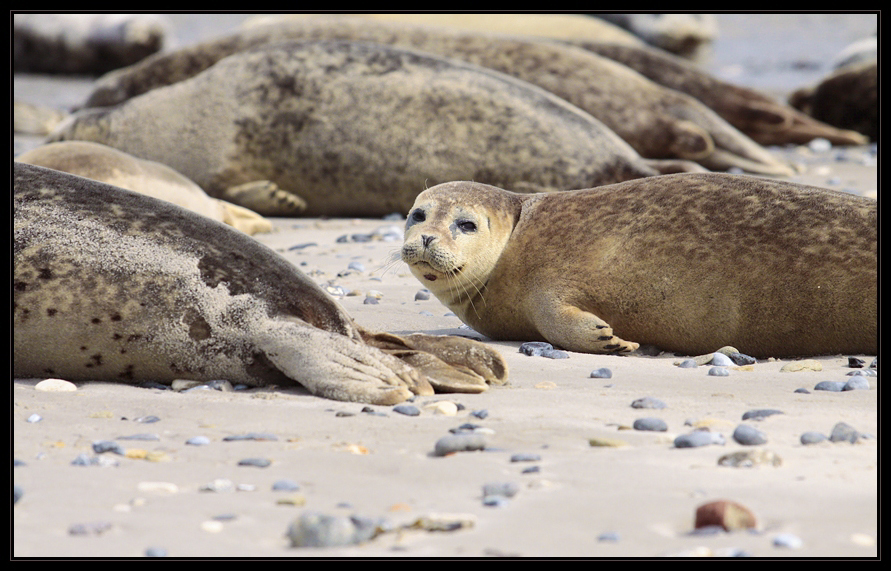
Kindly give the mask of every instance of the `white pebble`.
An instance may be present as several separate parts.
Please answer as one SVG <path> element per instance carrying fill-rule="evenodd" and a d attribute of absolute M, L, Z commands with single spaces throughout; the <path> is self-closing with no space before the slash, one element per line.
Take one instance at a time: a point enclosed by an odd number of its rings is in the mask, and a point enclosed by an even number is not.
<path fill-rule="evenodd" d="M 784 533 L 774 537 L 773 541 L 773 545 L 777 547 L 781 547 L 793 549 L 798 549 L 803 545 L 803 541 L 796 535 L 789 533 Z"/>
<path fill-rule="evenodd" d="M 423 407 L 426 409 L 432 410 L 434 414 L 437 414 L 449 416 L 456 416 L 458 409 L 455 403 L 448 401 L 439 401 L 437 402 L 428 404 Z"/>
<path fill-rule="evenodd" d="M 179 490 L 176 484 L 166 482 L 156 482 L 146 481 L 137 483 L 137 490 L 141 492 L 156 492 L 175 493 Z"/>
<path fill-rule="evenodd" d="M 28 417 L 26 421 L 30 423 L 34 423 L 38 422 L 43 419 L 42 418 L 39 414 L 35 413 L 34 413 Z"/>
<path fill-rule="evenodd" d="M 47 392 L 68 392 L 77 391 L 77 386 L 70 382 L 60 379 L 46 379 L 35 384 L 35 390 Z"/>

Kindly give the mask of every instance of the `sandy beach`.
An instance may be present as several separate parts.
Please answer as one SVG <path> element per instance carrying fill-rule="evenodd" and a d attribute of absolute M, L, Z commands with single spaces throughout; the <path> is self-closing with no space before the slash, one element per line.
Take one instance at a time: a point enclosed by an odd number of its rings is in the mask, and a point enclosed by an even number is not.
<path fill-rule="evenodd" d="M 813 357 L 821 370 L 781 371 L 792 360 L 761 360 L 747 368 L 730 368 L 728 376 L 708 376 L 709 366 L 679 368 L 675 354 L 624 357 L 569 353 L 567 360 L 527 356 L 517 351 L 521 343 L 485 341 L 502 353 L 510 368 L 509 384 L 477 395 L 437 395 L 413 400 L 421 415 L 409 417 L 390 408 L 330 401 L 293 389 L 171 391 L 105 383 L 80 383 L 74 392 L 35 391 L 36 379 L 15 379 L 11 390 L 12 478 L 23 494 L 11 509 L 13 558 L 128 558 L 160 553 L 169 557 L 302 557 L 471 558 L 499 556 L 580 558 L 607 557 L 715 556 L 873 558 L 878 556 L 878 376 L 868 376 L 870 390 L 814 391 L 817 382 L 850 380 L 849 354 Z M 323 285 L 335 285 L 355 294 L 336 298 L 361 326 L 380 331 L 482 336 L 466 328 L 435 298 L 414 300 L 422 286 L 394 256 L 402 242 L 338 240 L 404 224 L 404 220 L 274 218 L 275 232 L 255 236 Z M 802 173 L 788 179 L 877 198 L 877 155 L 872 147 L 790 147 L 774 150 L 800 166 Z M 719 42 L 757 44 L 758 32 L 783 34 L 758 22 L 759 14 L 724 18 L 711 65 L 735 81 L 784 94 L 815 72 L 790 77 L 782 65 L 770 86 L 750 55 L 724 53 Z M 382 519 L 381 534 L 359 545 L 327 548 L 291 547 L 289 524 L 311 512 Z M 715 500 L 733 500 L 751 510 L 757 522 L 752 530 L 692 534 L 697 507 Z M 434 443 L 465 422 L 486 428 L 486 449 L 435 457 Z M 32 76 L 14 77 L 14 97 L 43 104 L 65 82 Z M 203 22 L 180 42 L 222 32 L 247 15 L 178 15 L 175 24 Z M 736 468 L 718 464 L 721 456 L 753 449 L 772 453 L 781 462 Z M 724 444 L 677 449 L 673 439 L 702 425 L 723 436 Z M 829 436 L 838 422 L 852 426 L 860 435 L 856 442 L 801 444 L 801 434 L 813 431 Z M 490 483 L 515 485 L 514 496 L 486 506 L 482 487 Z M 450 532 L 412 528 L 418 520 L 433 516 L 467 524 Z M 730 435 L 742 424 L 765 433 L 765 445 L 740 445 Z M 664 433 L 632 429 L 635 419 L 657 416 L 668 425 Z M 94 453 L 94 441 L 114 440 L 130 454 Z M 455 415 L 438 414 L 425 406 L 443 400 L 461 405 Z M 645 396 L 662 400 L 665 409 L 637 409 L 630 404 Z M 741 420 L 746 412 L 762 408 L 782 411 L 761 420 Z M 797 58 L 813 58 L 813 38 L 796 46 Z M 81 97 L 89 80 L 72 80 L 68 98 Z M 857 18 L 838 49 L 869 25 Z M 263 439 L 227 441 L 226 437 L 256 433 L 271 435 Z M 72 465 L 81 454 L 110 465 Z M 299 490 L 273 490 L 274 482 L 292 480 Z M 256 457 L 271 461 L 266 468 L 238 463 Z M 609 368 L 612 378 L 590 378 L 592 370 Z M 15 137 L 16 154 L 34 142 Z M 756 47 L 766 62 L 770 40 Z M 196 435 L 208 438 L 203 446 L 186 443 Z M 533 460 L 511 461 L 517 454 L 532 455 Z M 875 355 L 856 355 L 869 366 Z M 151 434 L 151 441 L 122 437 Z M 202 490 L 217 480 L 219 491 Z M 613 445 L 592 446 L 593 438 Z M 352 261 L 365 269 L 347 270 Z"/>

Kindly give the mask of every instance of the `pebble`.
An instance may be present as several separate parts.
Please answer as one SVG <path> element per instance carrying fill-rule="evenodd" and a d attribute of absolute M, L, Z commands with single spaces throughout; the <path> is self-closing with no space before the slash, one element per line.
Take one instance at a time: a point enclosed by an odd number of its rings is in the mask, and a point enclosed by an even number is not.
<path fill-rule="evenodd" d="M 796 535 L 789 533 L 786 533 L 775 536 L 773 539 L 773 546 L 792 549 L 797 549 L 802 547 L 803 541 Z"/>
<path fill-rule="evenodd" d="M 698 366 L 695 360 L 691 358 L 687 358 L 678 363 L 677 362 L 677 366 L 681 368 L 694 368 Z"/>
<path fill-rule="evenodd" d="M 275 481 L 272 485 L 272 491 L 297 491 L 301 488 L 298 483 L 292 480 L 288 479 L 282 479 Z"/>
<path fill-rule="evenodd" d="M 464 432 L 462 433 L 450 434 L 440 438 L 434 445 L 434 456 L 444 456 L 456 452 L 482 450 L 486 448 L 486 439 L 484 435 L 473 432 L 470 433 Z"/>
<path fill-rule="evenodd" d="M 111 528 L 112 524 L 109 522 L 94 522 L 90 523 L 81 523 L 73 524 L 69 527 L 68 532 L 71 535 L 100 535 Z"/>
<path fill-rule="evenodd" d="M 352 545 L 358 544 L 373 538 L 382 526 L 380 522 L 363 517 L 331 515 L 311 512 L 302 514 L 298 519 L 289 525 L 287 532 L 292 547 L 330 547 Z"/>
<path fill-rule="evenodd" d="M 537 389 L 541 389 L 548 390 L 556 388 L 557 384 L 552 381 L 541 381 L 543 382 L 536 383 L 533 387 Z"/>
<path fill-rule="evenodd" d="M 795 390 L 794 393 L 811 394 L 809 390 L 805 388 L 801 387 Z"/>
<path fill-rule="evenodd" d="M 709 369 L 707 374 L 710 376 L 729 376 L 729 372 L 726 367 L 714 366 Z"/>
<path fill-rule="evenodd" d="M 725 440 L 722 434 L 705 431 L 695 431 L 693 432 L 676 437 L 674 441 L 674 446 L 678 448 L 699 447 L 714 444 L 725 445 Z"/>
<path fill-rule="evenodd" d="M 651 397 L 643 397 L 633 401 L 631 404 L 632 409 L 633 408 L 661 409 L 666 408 L 666 404 L 662 401 L 658 399 Z"/>
<path fill-rule="evenodd" d="M 176 484 L 168 482 L 147 481 L 137 483 L 137 490 L 142 493 L 168 493 L 172 494 L 178 492 L 178 488 Z"/>
<path fill-rule="evenodd" d="M 758 449 L 752 450 L 745 450 L 732 453 L 721 456 L 718 461 L 718 465 L 723 466 L 741 468 L 750 468 L 759 465 L 765 465 L 778 466 L 782 465 L 782 461 L 780 457 L 774 453 L 769 451 Z"/>
<path fill-rule="evenodd" d="M 744 445 L 758 445 L 765 444 L 767 441 L 766 435 L 762 432 L 749 425 L 741 424 L 733 431 L 732 438 L 738 443 Z"/>
<path fill-rule="evenodd" d="M 861 368 L 865 366 L 865 361 L 861 359 L 854 357 L 848 357 L 848 367 L 853 368 Z"/>
<path fill-rule="evenodd" d="M 544 350 L 553 350 L 553 346 L 549 343 L 545 342 L 523 342 L 519 348 L 519 352 L 523 353 L 528 356 L 540 356 Z"/>
<path fill-rule="evenodd" d="M 421 315 L 429 317 L 433 317 L 435 315 L 431 312 L 426 310 L 423 310 L 419 312 L 419 315 Z"/>
<path fill-rule="evenodd" d="M 153 415 L 147 415 L 149 416 L 144 416 L 134 419 L 134 422 L 143 423 L 154 423 L 162 420 L 158 417 Z"/>
<path fill-rule="evenodd" d="M 475 526 L 477 518 L 475 514 L 468 514 L 432 513 L 421 517 L 405 527 L 409 529 L 419 529 L 427 531 L 454 531 L 459 529 L 470 528 Z"/>
<path fill-rule="evenodd" d="M 367 297 L 363 300 L 363 304 L 369 304 L 376 305 L 380 304 L 380 299 L 375 297 Z"/>
<path fill-rule="evenodd" d="M 449 416 L 455 416 L 459 410 L 455 403 L 448 401 L 439 401 L 437 402 L 431 403 L 424 406 L 425 409 L 432 410 L 434 414 Z"/>
<path fill-rule="evenodd" d="M 608 532 L 604 532 L 597 536 L 597 541 L 607 541 L 618 542 L 620 539 L 620 534 L 617 532 L 612 531 Z"/>
<path fill-rule="evenodd" d="M 118 466 L 119 462 L 115 459 L 102 456 L 95 456 L 91 457 L 83 452 L 77 456 L 71 463 L 72 465 L 85 466 Z"/>
<path fill-rule="evenodd" d="M 521 474 L 526 474 L 539 473 L 540 471 L 540 467 L 536 465 L 537 466 L 531 466 L 526 468 L 522 470 Z"/>
<path fill-rule="evenodd" d="M 260 441 L 276 441 L 279 439 L 276 435 L 269 433 L 252 432 L 240 435 L 230 435 L 223 438 L 223 441 L 239 441 L 243 440 Z"/>
<path fill-rule="evenodd" d="M 732 362 L 736 365 L 741 366 L 752 365 L 756 363 L 756 359 L 748 355 L 736 352 L 728 354 L 728 356 Z"/>
<path fill-rule="evenodd" d="M 776 409 L 754 409 L 743 413 L 742 420 L 762 420 L 767 417 L 778 414 L 785 414 L 781 411 Z"/>
<path fill-rule="evenodd" d="M 365 267 L 362 263 L 354 261 L 355 262 L 350 262 L 348 265 L 348 269 L 353 270 L 360 272 L 364 272 L 365 271 Z"/>
<path fill-rule="evenodd" d="M 14 504 L 18 502 L 23 496 L 24 495 L 24 491 L 22 487 L 14 484 L 13 487 L 13 494 Z"/>
<path fill-rule="evenodd" d="M 205 436 L 196 436 L 187 440 L 184 444 L 198 446 L 208 445 L 210 442 L 209 438 Z"/>
<path fill-rule="evenodd" d="M 409 416 L 419 416 L 421 411 L 417 406 L 411 405 L 400 404 L 393 407 L 393 412 Z"/>
<path fill-rule="evenodd" d="M 470 415 L 481 420 L 487 418 L 489 414 L 488 410 L 486 409 L 479 409 L 481 410 L 476 410 L 471 412 Z"/>
<path fill-rule="evenodd" d="M 153 546 L 146 549 L 145 554 L 146 557 L 166 557 L 168 553 L 166 549 L 162 547 Z"/>
<path fill-rule="evenodd" d="M 26 422 L 30 423 L 34 423 L 38 422 L 42 420 L 42 418 L 39 414 L 35 413 L 32 413 L 26 420 Z"/>
<path fill-rule="evenodd" d="M 510 457 L 510 462 L 536 462 L 541 460 L 541 456 L 537 454 L 525 453 L 518 453 L 520 454 L 515 454 Z"/>
<path fill-rule="evenodd" d="M 106 452 L 110 452 L 121 455 L 124 455 L 125 451 L 118 443 L 108 440 L 103 440 L 101 441 L 94 441 L 92 444 L 93 451 L 97 454 L 101 454 Z"/>
<path fill-rule="evenodd" d="M 725 500 L 718 500 L 701 505 L 697 508 L 695 518 L 695 529 L 711 526 L 720 526 L 726 531 L 731 531 L 741 529 L 754 528 L 756 524 L 755 516 L 748 508 L 736 502 Z"/>
<path fill-rule="evenodd" d="M 482 491 L 484 497 L 489 496 L 500 496 L 510 498 L 516 495 L 519 491 L 519 486 L 512 482 L 494 482 L 490 483 L 487 483 L 483 486 Z"/>
<path fill-rule="evenodd" d="M 813 431 L 809 431 L 802 434 L 800 438 L 800 442 L 804 445 L 814 444 L 825 441 L 827 437 L 823 434 L 818 432 Z"/>
<path fill-rule="evenodd" d="M 803 359 L 805 360 L 795 361 L 785 364 L 780 370 L 780 372 L 789 372 L 812 371 L 822 371 L 822 365 L 819 361 L 811 359 Z"/>
<path fill-rule="evenodd" d="M 52 378 L 50 379 L 46 379 L 39 382 L 35 385 L 35 390 L 46 392 L 72 392 L 77 390 L 76 385 L 68 381 Z"/>
<path fill-rule="evenodd" d="M 159 435 L 155 434 L 147 433 L 132 434 L 134 435 L 120 436 L 116 437 L 116 439 L 121 440 L 128 440 L 151 441 L 159 441 L 160 439 Z"/>
<path fill-rule="evenodd" d="M 853 444 L 858 441 L 861 435 L 858 431 L 851 426 L 845 423 L 839 421 L 833 428 L 829 438 L 830 442 L 849 442 Z"/>
<path fill-rule="evenodd" d="M 663 420 L 659 418 L 649 417 L 641 418 L 635 420 L 632 425 L 635 430 L 646 431 L 658 431 L 663 432 L 668 430 L 667 423 Z"/>
<path fill-rule="evenodd" d="M 483 505 L 490 507 L 503 507 L 509 503 L 509 498 L 502 496 L 484 496 L 482 501 Z"/>
<path fill-rule="evenodd" d="M 607 379 L 612 378 L 612 373 L 610 369 L 606 368 L 602 368 L 595 370 L 590 373 L 590 378 L 605 378 Z"/>
<path fill-rule="evenodd" d="M 251 466 L 263 468 L 268 467 L 271 463 L 270 459 L 260 458 L 246 458 L 241 460 L 236 464 L 239 466 Z"/>
<path fill-rule="evenodd" d="M 596 447 L 609 447 L 616 448 L 628 446 L 628 443 L 622 440 L 613 438 L 603 437 L 593 437 L 589 439 L 589 446 Z"/>
<path fill-rule="evenodd" d="M 547 358 L 554 359 L 565 359 L 569 358 L 569 354 L 564 351 L 553 349 L 546 349 L 540 352 L 540 356 Z"/>
<path fill-rule="evenodd" d="M 199 487 L 199 491 L 218 492 L 230 492 L 235 490 L 235 484 L 231 480 L 219 478 Z"/>
<path fill-rule="evenodd" d="M 288 251 L 301 250 L 310 247 L 317 247 L 319 243 L 313 242 L 309 242 L 307 243 L 303 243 L 292 246 L 287 249 Z"/>
<path fill-rule="evenodd" d="M 824 138 L 819 137 L 811 140 L 807 145 L 810 150 L 814 152 L 827 152 L 831 150 L 832 144 L 829 140 Z"/>
<path fill-rule="evenodd" d="M 730 366 L 734 364 L 732 360 L 726 355 L 722 353 L 714 353 L 710 364 L 716 367 L 726 367 Z"/>
<path fill-rule="evenodd" d="M 281 497 L 276 500 L 276 505 L 281 505 L 296 506 L 298 507 L 306 505 L 306 498 L 303 494 L 298 492 L 299 493 L 292 493 L 288 495 Z"/>
<path fill-rule="evenodd" d="M 846 376 L 861 376 L 874 377 L 878 376 L 876 371 L 871 369 L 861 369 L 859 370 L 852 371 L 846 374 Z"/>
<path fill-rule="evenodd" d="M 868 379 L 860 375 L 856 375 L 844 384 L 841 391 L 848 391 L 852 390 L 861 389 L 870 390 L 870 385 Z"/>
<path fill-rule="evenodd" d="M 430 291 L 427 289 L 422 289 L 415 293 L 414 300 L 416 301 L 429 300 L 431 295 Z"/>
<path fill-rule="evenodd" d="M 842 381 L 821 381 L 814 386 L 814 390 L 819 390 L 837 392 L 841 392 L 843 389 L 846 383 Z"/>

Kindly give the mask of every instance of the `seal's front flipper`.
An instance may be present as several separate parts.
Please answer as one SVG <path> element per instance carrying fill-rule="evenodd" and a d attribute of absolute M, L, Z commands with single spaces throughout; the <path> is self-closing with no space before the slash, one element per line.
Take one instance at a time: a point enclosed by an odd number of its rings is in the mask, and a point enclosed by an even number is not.
<path fill-rule="evenodd" d="M 294 193 L 281 189 L 274 182 L 267 180 L 258 180 L 225 189 L 219 198 L 244 207 L 263 215 L 274 216 L 293 216 L 302 213 L 307 207 L 306 201 Z"/>
<path fill-rule="evenodd" d="M 376 347 L 402 359 L 426 375 L 437 392 L 481 392 L 486 390 L 487 383 L 501 385 L 507 382 L 508 368 L 506 363 L 497 351 L 477 341 L 454 336 L 439 336 L 420 334 L 401 336 L 388 333 L 372 332 L 360 328 L 363 339 L 370 345 Z"/>
<path fill-rule="evenodd" d="M 637 349 L 640 344 L 624 340 L 614 335 L 611 326 L 594 314 L 570 305 L 558 305 L 549 312 L 546 304 L 542 304 L 535 318 L 535 323 L 543 337 L 549 342 L 566 350 L 589 353 L 625 354 Z"/>
<path fill-rule="evenodd" d="M 404 362 L 379 350 L 341 335 L 332 333 L 299 322 L 281 321 L 274 327 L 268 327 L 257 333 L 257 346 L 280 371 L 309 390 L 312 394 L 336 400 L 383 405 L 392 405 L 410 398 L 412 394 L 432 395 L 434 390 L 426 378 Z"/>

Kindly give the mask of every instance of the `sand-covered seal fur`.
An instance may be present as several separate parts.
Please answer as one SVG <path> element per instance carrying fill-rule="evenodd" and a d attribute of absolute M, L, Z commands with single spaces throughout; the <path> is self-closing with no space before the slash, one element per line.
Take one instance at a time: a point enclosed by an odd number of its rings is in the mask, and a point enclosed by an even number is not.
<path fill-rule="evenodd" d="M 493 339 L 545 340 L 566 349 L 583 352 L 628 352 L 644 344 L 687 354 L 703 354 L 729 344 L 755 357 L 877 352 L 877 206 L 874 200 L 820 188 L 741 175 L 710 173 L 667 175 L 585 190 L 526 196 L 471 182 L 451 182 L 422 192 L 408 216 L 401 256 L 415 276 L 468 325 Z"/>
<path fill-rule="evenodd" d="M 295 267 L 262 244 L 228 226 L 161 200 L 78 176 L 22 163 L 14 163 L 14 273 L 13 277 L 14 371 L 15 377 L 61 377 L 75 381 L 94 380 L 122 382 L 225 379 L 254 386 L 302 386 L 317 395 L 338 400 L 393 404 L 416 394 L 432 394 L 432 389 L 481 392 L 488 382 L 504 383 L 508 371 L 498 353 L 479 343 L 456 337 L 418 336 L 422 349 L 415 349 L 415 337 L 368 332 L 357 326 L 339 305 Z"/>
<path fill-rule="evenodd" d="M 231 188 L 266 179 L 306 200 L 306 215 L 375 216 L 407 211 L 421 189 L 452 180 L 476 180 L 523 192 L 581 188 L 659 174 L 663 166 L 645 161 L 623 140 L 590 115 L 545 90 L 485 68 L 405 48 L 367 43 L 335 41 L 263 44 L 221 60 L 207 70 L 187 80 L 147 92 L 115 107 L 85 110 L 57 129 L 52 140 L 88 140 L 108 145 L 133 155 L 167 164 L 197 183 L 212 196 L 242 204 Z M 700 168 L 694 162 L 679 168 Z"/>

